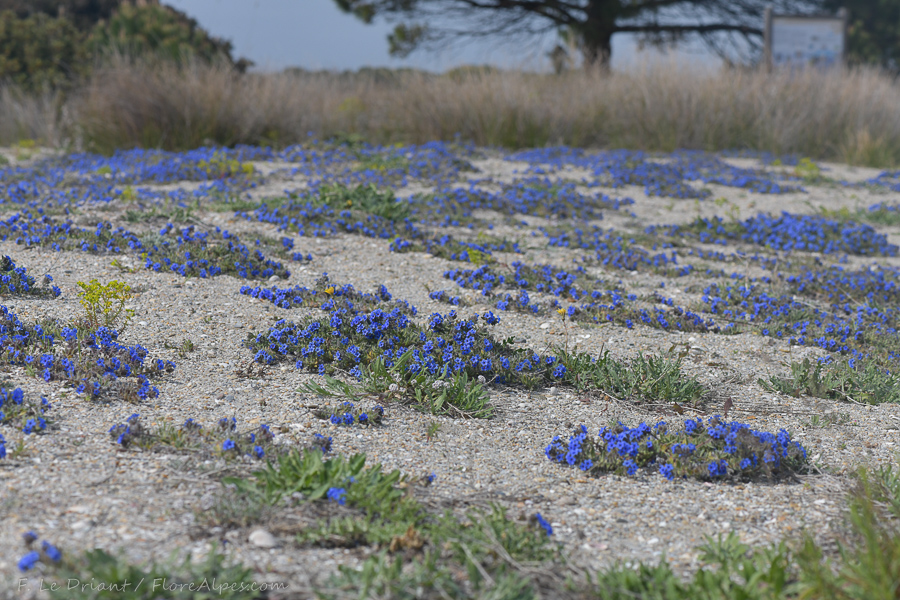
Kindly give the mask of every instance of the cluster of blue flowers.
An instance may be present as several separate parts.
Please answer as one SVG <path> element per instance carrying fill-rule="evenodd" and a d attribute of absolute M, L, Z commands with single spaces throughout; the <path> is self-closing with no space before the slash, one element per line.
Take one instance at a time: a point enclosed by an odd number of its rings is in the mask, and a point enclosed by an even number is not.
<path fill-rule="evenodd" d="M 704 184 L 714 184 L 745 189 L 758 193 L 780 194 L 798 191 L 798 187 L 787 181 L 787 177 L 733 166 L 709 153 L 683 150 L 671 153 L 665 163 L 654 160 L 652 155 L 640 151 L 619 150 L 596 152 L 589 152 L 579 149 L 563 147 L 552 147 L 517 152 L 508 156 L 507 160 L 531 162 L 531 171 L 544 173 L 557 171 L 569 167 L 585 169 L 592 173 L 594 179 L 582 181 L 582 185 L 591 186 L 622 187 L 628 185 L 642 185 L 646 194 L 653 196 L 666 196 L 685 199 L 704 198 L 710 195 L 710 191 L 689 185 L 684 181 L 698 181 Z"/>
<path fill-rule="evenodd" d="M 50 285 L 54 279 L 48 274 L 43 277 L 43 286 L 38 286 L 33 276 L 29 275 L 25 267 L 17 267 L 14 261 L 8 256 L 3 256 L 0 260 L 0 294 L 20 296 L 24 295 L 43 296 L 55 298 L 61 296 L 61 291 L 57 285 Z"/>
<path fill-rule="evenodd" d="M 741 222 L 725 223 L 721 217 L 699 218 L 689 226 L 649 226 L 646 231 L 649 235 L 659 232 L 669 236 L 680 237 L 696 236 L 701 243 L 724 244 L 736 240 L 765 246 L 778 251 L 799 251 L 832 254 L 840 253 L 875 256 L 897 256 L 899 247 L 890 243 L 885 235 L 879 233 L 870 226 L 853 222 L 843 222 L 816 215 L 799 215 L 783 212 L 781 216 L 776 217 L 763 213 Z"/>
<path fill-rule="evenodd" d="M 543 518 L 540 513 L 536 513 L 534 517 L 536 521 L 546 532 L 549 537 L 553 534 L 553 530 L 551 524 Z"/>
<path fill-rule="evenodd" d="M 23 392 L 19 387 L 11 391 L 0 387 L 0 424 L 11 425 L 21 429 L 25 435 L 42 432 L 47 429 L 48 423 L 44 416 L 52 407 L 52 404 L 42 395 L 39 402 L 26 400 Z"/>
<path fill-rule="evenodd" d="M 217 427 L 206 430 L 203 426 L 192 418 L 187 419 L 178 430 L 171 431 L 161 428 L 154 433 L 145 427 L 139 414 L 135 413 L 128 417 L 125 422 L 111 427 L 108 432 L 115 443 L 125 449 L 132 445 L 147 448 L 157 444 L 166 444 L 178 447 L 195 446 L 205 443 L 212 447 L 218 447 L 223 454 L 231 454 L 237 456 L 246 455 L 258 459 L 264 458 L 275 437 L 268 425 L 263 424 L 245 433 L 237 433 L 237 422 L 235 418 L 223 418 L 218 421 Z"/>
<path fill-rule="evenodd" d="M 900 171 L 895 170 L 893 171 L 888 170 L 880 173 L 877 177 L 867 180 L 864 184 L 872 185 L 888 189 L 889 191 L 900 192 Z M 896 210 L 896 204 L 894 208 L 889 210 Z"/>
<path fill-rule="evenodd" d="M 514 310 L 536 315 L 541 313 L 541 307 L 539 303 L 533 301 L 526 290 L 521 290 L 514 299 L 510 294 L 507 294 L 496 303 L 496 308 L 501 311 Z"/>
<path fill-rule="evenodd" d="M 701 418 L 686 420 L 682 431 L 671 431 L 664 421 L 651 427 L 643 422 L 633 429 L 620 423 L 615 427 L 600 428 L 597 438 L 590 437 L 584 424 L 577 428 L 566 444 L 556 435 L 544 451 L 549 460 L 593 474 L 610 473 L 633 476 L 642 468 L 652 468 L 668 479 L 693 478 L 704 480 L 716 480 L 730 477 L 742 479 L 774 478 L 786 476 L 802 471 L 807 465 L 807 451 L 783 429 L 775 434 L 753 430 L 749 426 L 736 422 L 727 422 L 715 415 L 705 424 Z"/>
<path fill-rule="evenodd" d="M 608 268 L 629 271 L 644 269 L 650 270 L 666 276 L 682 277 L 691 273 L 693 269 L 692 265 L 679 265 L 677 251 L 661 252 L 656 251 L 671 249 L 674 244 L 663 240 L 652 243 L 652 252 L 638 245 L 634 239 L 624 237 L 615 229 L 604 230 L 596 225 L 589 230 L 584 229 L 579 225 L 572 228 L 554 228 L 538 227 L 531 235 L 536 236 L 539 230 L 547 239 L 548 246 L 588 250 L 595 254 L 581 259 L 586 264 L 592 264 Z"/>
<path fill-rule="evenodd" d="M 377 405 L 371 408 L 371 414 L 362 407 L 357 407 L 351 402 L 344 402 L 332 409 L 322 409 L 316 412 L 316 415 L 323 419 L 327 419 L 332 425 L 347 426 L 351 426 L 357 423 L 363 426 L 381 425 L 384 415 L 384 407 Z"/>
<path fill-rule="evenodd" d="M 425 237 L 417 243 L 398 238 L 391 242 L 389 249 L 394 252 L 402 252 L 423 251 L 437 257 L 464 262 L 480 262 L 488 259 L 496 252 L 521 253 L 518 243 L 505 241 L 482 243 L 474 243 L 458 240 L 448 235 L 437 237 Z"/>
<path fill-rule="evenodd" d="M 326 272 L 316 281 L 315 288 L 311 289 L 301 286 L 280 289 L 276 286 L 269 288 L 242 286 L 239 293 L 258 299 L 269 301 L 281 308 L 288 309 L 302 307 L 316 307 L 329 311 L 342 308 L 355 315 L 363 308 L 369 310 L 378 306 L 388 310 L 396 310 L 408 315 L 417 315 L 417 309 L 406 301 L 392 300 L 392 296 L 384 285 L 379 286 L 378 290 L 373 294 L 356 291 L 352 284 L 337 285 L 331 283 Z"/>
<path fill-rule="evenodd" d="M 459 296 L 453 296 L 445 290 L 438 290 L 430 293 L 429 296 L 430 299 L 435 300 L 439 302 L 443 302 L 455 306 L 459 306 L 462 301 Z"/>
<path fill-rule="evenodd" d="M 451 269 L 444 272 L 444 277 L 457 283 L 460 287 L 481 290 L 483 296 L 490 296 L 495 289 L 511 289 L 532 290 L 553 295 L 557 297 L 570 297 L 576 300 L 585 293 L 574 285 L 577 279 L 576 275 L 549 265 L 530 266 L 515 260 L 511 265 L 514 271 L 511 276 L 495 273 L 491 265 L 484 265 L 474 269 Z"/>
<path fill-rule="evenodd" d="M 192 191 L 151 188 L 129 189 L 128 198 L 142 207 L 153 204 L 172 203 L 185 208 L 189 202 L 205 199 L 215 200 L 227 194 L 234 194 L 255 186 L 256 182 L 244 172 L 226 173 L 217 166 L 242 160 L 270 160 L 276 158 L 271 150 L 256 148 L 229 149 L 204 148 L 180 153 L 136 149 L 118 152 L 110 157 L 87 154 L 74 154 L 64 157 L 46 159 L 26 167 L 18 166 L 0 170 L 0 201 L 10 205 L 28 206 L 42 212 L 44 208 L 55 209 L 92 203 L 104 204 L 123 197 L 123 190 L 117 186 L 147 183 L 169 183 L 188 179 L 204 182 Z"/>
<path fill-rule="evenodd" d="M 345 488 L 330 487 L 327 492 L 327 498 L 336 502 L 341 505 L 346 505 L 346 495 L 347 493 Z"/>
<path fill-rule="evenodd" d="M 17 565 L 20 571 L 25 572 L 33 568 L 38 562 L 43 561 L 50 563 L 59 563 L 62 559 L 62 554 L 58 548 L 48 541 L 44 540 L 41 545 L 40 550 L 31 550 L 20 559 Z M 27 547 L 31 547 L 40 537 L 31 530 L 22 534 L 23 541 Z"/>
<path fill-rule="evenodd" d="M 78 153 L 48 161 L 36 167 L 52 180 L 72 172 L 80 174 L 84 181 L 112 181 L 119 185 L 147 183 L 163 184 L 184 181 L 207 181 L 220 178 L 224 175 L 235 176 L 242 174 L 240 170 L 234 173 L 226 173 L 220 166 L 251 161 L 275 160 L 289 151 L 279 154 L 269 148 L 239 145 L 234 148 L 207 147 L 181 152 L 173 152 L 150 149 L 117 150 L 112 156 Z"/>
<path fill-rule="evenodd" d="M 490 310 L 481 316 L 475 315 L 469 319 L 459 319 L 454 310 L 447 314 L 433 313 L 424 327 L 417 325 L 398 309 L 387 311 L 378 308 L 367 312 L 322 305 L 329 315 L 324 318 L 307 320 L 297 324 L 280 320 L 267 332 L 248 337 L 245 344 L 255 351 L 254 360 L 267 365 L 289 359 L 298 368 L 326 375 L 338 368 L 358 378 L 362 375 L 361 367 L 380 358 L 389 369 L 406 352 L 412 353 L 407 368 L 412 374 L 425 373 L 433 377 L 464 372 L 471 377 L 495 377 L 502 382 L 527 384 L 530 388 L 540 380 L 561 377 L 556 357 L 539 355 L 531 350 L 514 349 L 496 340 L 477 324 L 480 319 L 490 326 L 500 321 Z"/>
<path fill-rule="evenodd" d="M 120 254 L 129 253 L 141 256 L 145 268 L 157 272 L 171 272 L 182 276 L 211 277 L 226 273 L 248 279 L 263 279 L 276 275 L 286 278 L 290 273 L 281 263 L 266 257 L 258 247 L 263 244 L 258 238 L 253 249 L 240 241 L 238 237 L 226 230 L 215 227 L 216 237 L 211 237 L 211 232 L 200 232 L 193 226 L 177 229 L 171 222 L 158 232 L 161 240 L 155 241 L 142 240 L 137 234 L 121 227 L 114 227 L 108 222 L 100 222 L 92 229 L 76 227 L 71 220 L 60 222 L 40 212 L 36 215 L 25 211 L 0 222 L 0 239 L 11 239 L 28 247 L 49 247 L 55 251 L 76 250 L 94 254 Z M 15 292 L 17 279 L 4 280 L 0 275 L 0 285 L 12 285 Z M 32 279 L 23 283 L 26 291 L 35 287 Z M 293 260 L 311 260 L 311 254 L 307 258 L 296 252 Z"/>
<path fill-rule="evenodd" d="M 637 298 L 632 294 L 626 296 L 627 304 L 620 292 L 612 291 L 602 293 L 595 291 L 592 296 L 596 301 L 582 304 L 578 307 L 569 306 L 564 313 L 573 320 L 600 323 L 610 322 L 619 324 L 631 329 L 638 323 L 658 329 L 671 331 L 727 333 L 734 331 L 734 323 L 728 323 L 722 328 L 714 320 L 682 307 L 675 306 L 672 300 L 656 293 L 655 300 L 672 308 L 654 307 L 650 310 L 632 305 Z"/>
<path fill-rule="evenodd" d="M 142 256 L 146 256 L 145 267 L 154 271 L 166 270 L 184 276 L 210 277 L 227 273 L 246 279 L 266 279 L 274 275 L 285 278 L 291 274 L 281 263 L 268 258 L 258 249 L 252 251 L 233 234 L 216 226 L 216 231 L 221 237 L 221 242 L 212 243 L 209 232 L 198 232 L 193 225 L 179 230 L 173 240 L 165 239 L 168 234 L 175 228 L 170 222 L 159 233 L 164 239 L 161 243 L 146 247 Z M 255 245 L 261 245 L 258 239 Z"/>
<path fill-rule="evenodd" d="M 76 393 L 87 393 L 95 397 L 99 396 L 104 388 L 115 383 L 124 397 L 136 400 L 158 397 L 159 390 L 150 384 L 149 377 L 175 370 L 174 362 L 161 360 L 147 361 L 148 350 L 140 345 L 129 346 L 118 343 L 118 331 L 101 327 L 94 331 L 51 323 L 25 324 L 5 306 L 0 306 L 0 362 L 20 366 L 47 381 L 62 380 L 76 387 Z M 121 381 L 121 378 L 134 378 L 138 381 Z"/>

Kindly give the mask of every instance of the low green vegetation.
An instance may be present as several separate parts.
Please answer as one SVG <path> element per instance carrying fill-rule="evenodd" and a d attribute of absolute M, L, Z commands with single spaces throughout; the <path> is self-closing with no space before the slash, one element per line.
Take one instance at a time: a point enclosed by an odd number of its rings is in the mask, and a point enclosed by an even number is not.
<path fill-rule="evenodd" d="M 408 202 L 397 199 L 391 189 L 378 188 L 373 184 L 351 187 L 338 184 L 321 186 L 309 199 L 314 206 L 327 206 L 336 210 L 348 210 L 371 214 L 392 221 L 401 221 L 411 215 L 411 206 Z"/>
<path fill-rule="evenodd" d="M 897 374 L 888 372 L 874 362 L 868 362 L 861 366 L 852 366 L 846 361 L 838 360 L 827 362 L 806 358 L 801 362 L 794 362 L 790 364 L 791 373 L 789 377 L 773 376 L 767 379 L 760 379 L 759 384 L 768 391 L 775 391 L 793 396 L 808 395 L 827 399 L 849 401 L 871 404 L 879 404 L 887 402 L 900 402 L 900 378 Z"/>
<path fill-rule="evenodd" d="M 560 548 L 549 538 L 550 527 L 539 515 L 532 520 L 518 523 L 509 519 L 501 506 L 493 505 L 487 509 L 470 509 L 461 518 L 450 513 L 434 514 L 416 499 L 416 488 L 433 482 L 433 475 L 416 480 L 401 475 L 399 471 L 383 472 L 379 464 L 366 468 L 364 454 L 325 459 L 320 451 L 286 454 L 249 478 L 227 478 L 225 483 L 235 486 L 238 495 L 248 496 L 270 506 L 294 502 L 298 497 L 303 502 L 326 502 L 331 508 L 330 515 L 297 535 L 297 542 L 306 545 L 333 547 L 373 546 L 382 549 L 358 570 L 341 567 L 320 592 L 322 597 L 440 597 L 514 597 L 496 595 L 508 588 L 529 597 L 532 571 L 548 569 L 561 560 Z"/>
<path fill-rule="evenodd" d="M 295 540 L 302 545 L 352 548 L 367 546 L 378 550 L 357 568 L 341 567 L 318 589 L 318 597 L 325 599 L 407 598 L 498 599 L 540 598 L 692 600 L 699 598 L 760 600 L 892 598 L 894 584 L 900 575 L 900 528 L 896 525 L 900 512 L 900 478 L 890 467 L 859 473 L 849 496 L 848 520 L 838 530 L 840 538 L 836 554 L 820 547 L 807 533 L 797 543 L 785 542 L 769 547 L 751 548 L 733 534 L 708 539 L 700 548 L 702 568 L 686 580 L 662 560 L 657 565 L 617 563 L 596 573 L 588 573 L 568 563 L 559 546 L 552 541 L 553 527 L 539 514 L 511 519 L 500 505 L 457 513 L 438 514 L 417 500 L 420 487 L 433 481 L 434 475 L 419 480 L 365 465 L 365 455 L 326 459 L 319 450 L 284 455 L 251 477 L 226 479 L 234 498 L 255 498 L 254 503 L 277 509 L 301 503 L 315 503 L 322 518 L 315 525 L 303 528 Z"/>
<path fill-rule="evenodd" d="M 636 399 L 645 403 L 659 402 L 693 404 L 699 402 L 708 391 L 699 380 L 682 371 L 681 359 L 662 356 L 645 356 L 641 354 L 631 360 L 617 360 L 607 350 L 594 357 L 586 353 L 572 353 L 561 349 L 558 358 L 565 371 L 562 381 L 580 391 L 599 391 L 618 398 Z"/>
<path fill-rule="evenodd" d="M 215 546 L 202 561 L 195 562 L 189 554 L 179 561 L 174 554 L 169 560 L 139 565 L 131 563 L 123 556 L 118 556 L 97 548 L 73 557 L 63 557 L 61 563 L 53 568 L 52 574 L 45 583 L 50 598 L 63 598 L 75 600 L 197 600 L 208 598 L 227 600 L 256 600 L 265 596 L 266 591 L 282 589 L 282 584 L 262 584 L 254 581 L 253 570 L 233 562 Z M 95 584 L 71 587 L 70 583 L 75 581 Z"/>

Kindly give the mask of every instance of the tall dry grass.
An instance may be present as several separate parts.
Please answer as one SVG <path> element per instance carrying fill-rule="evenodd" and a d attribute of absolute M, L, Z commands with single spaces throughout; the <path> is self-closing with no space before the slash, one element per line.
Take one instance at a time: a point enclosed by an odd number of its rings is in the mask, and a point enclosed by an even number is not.
<path fill-rule="evenodd" d="M 59 92 L 49 91 L 38 94 L 27 94 L 12 86 L 0 86 L 0 145 L 12 145 L 24 140 L 34 140 L 50 146 L 60 146 L 67 143 L 67 132 L 72 131 L 71 107 L 63 102 Z"/>
<path fill-rule="evenodd" d="M 41 130 L 41 116 L 12 119 L 12 123 L 26 123 L 31 136 L 52 140 L 67 136 L 80 141 L 85 148 L 106 152 L 119 148 L 136 146 L 184 149 L 211 143 L 284 145 L 307 140 L 309 132 L 320 139 L 342 134 L 356 134 L 373 143 L 385 143 L 461 139 L 488 146 L 529 147 L 551 144 L 669 151 L 678 148 L 710 150 L 745 149 L 797 154 L 876 166 L 900 164 L 900 82 L 878 72 L 867 70 L 785 72 L 773 74 L 743 70 L 701 71 L 674 65 L 657 65 L 609 75 L 574 72 L 560 76 L 511 72 L 473 72 L 456 77 L 411 73 L 382 77 L 297 73 L 236 75 L 228 66 L 195 65 L 182 69 L 169 65 L 144 65 L 122 59 L 96 70 L 95 75 L 62 103 L 54 118 L 45 108 L 47 99 L 32 99 L 31 109 L 16 108 L 23 115 L 44 115 L 48 122 Z M 0 137 L 17 130 L 5 118 L 11 96 L 0 94 Z"/>

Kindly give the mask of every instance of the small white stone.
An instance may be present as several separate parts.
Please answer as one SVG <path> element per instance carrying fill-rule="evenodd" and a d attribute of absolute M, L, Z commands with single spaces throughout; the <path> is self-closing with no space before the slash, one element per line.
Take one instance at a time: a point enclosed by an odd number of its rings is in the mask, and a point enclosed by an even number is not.
<path fill-rule="evenodd" d="M 547 322 L 543 323 L 539 326 L 542 329 L 548 329 L 551 325 L 551 323 Z"/>
<path fill-rule="evenodd" d="M 259 529 L 254 531 L 250 534 L 248 539 L 251 544 L 261 548 L 273 548 L 278 545 L 277 541 L 272 534 L 262 529 Z"/>
<path fill-rule="evenodd" d="M 201 510 L 205 511 L 209 510 L 214 506 L 215 502 L 215 496 L 211 493 L 206 493 L 201 497 L 200 502 L 200 506 Z"/>
<path fill-rule="evenodd" d="M 270 282 L 275 282 L 280 280 L 281 278 L 277 275 L 273 275 L 267 280 Z"/>

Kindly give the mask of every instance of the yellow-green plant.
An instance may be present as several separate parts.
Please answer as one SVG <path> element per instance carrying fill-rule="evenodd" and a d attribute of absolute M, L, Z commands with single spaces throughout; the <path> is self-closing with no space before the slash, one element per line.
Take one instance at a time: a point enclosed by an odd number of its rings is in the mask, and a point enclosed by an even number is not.
<path fill-rule="evenodd" d="M 127 202 L 131 202 L 137 199 L 137 194 L 132 186 L 127 186 L 120 192 L 119 196 L 123 201 Z"/>
<path fill-rule="evenodd" d="M 127 326 L 134 313 L 133 309 L 126 308 L 126 304 L 133 296 L 131 286 L 114 279 L 105 285 L 93 278 L 89 283 L 80 282 L 76 284 L 81 288 L 80 301 L 85 310 L 84 319 L 93 331 L 100 327 L 115 329 L 121 334 Z"/>
<path fill-rule="evenodd" d="M 818 183 L 822 178 L 821 169 L 809 158 L 801 158 L 796 167 L 795 168 L 795 175 L 802 178 L 807 183 Z"/>
<path fill-rule="evenodd" d="M 467 250 L 469 257 L 471 263 L 476 266 L 481 266 L 493 262 L 489 254 L 475 249 L 469 249 Z"/>
<path fill-rule="evenodd" d="M 210 161 L 199 161 L 198 168 L 204 170 L 210 178 L 223 177 L 229 177 L 241 174 L 248 176 L 254 174 L 255 170 L 254 166 L 250 163 L 244 163 L 234 159 L 229 159 L 222 154 L 217 152 Z"/>

